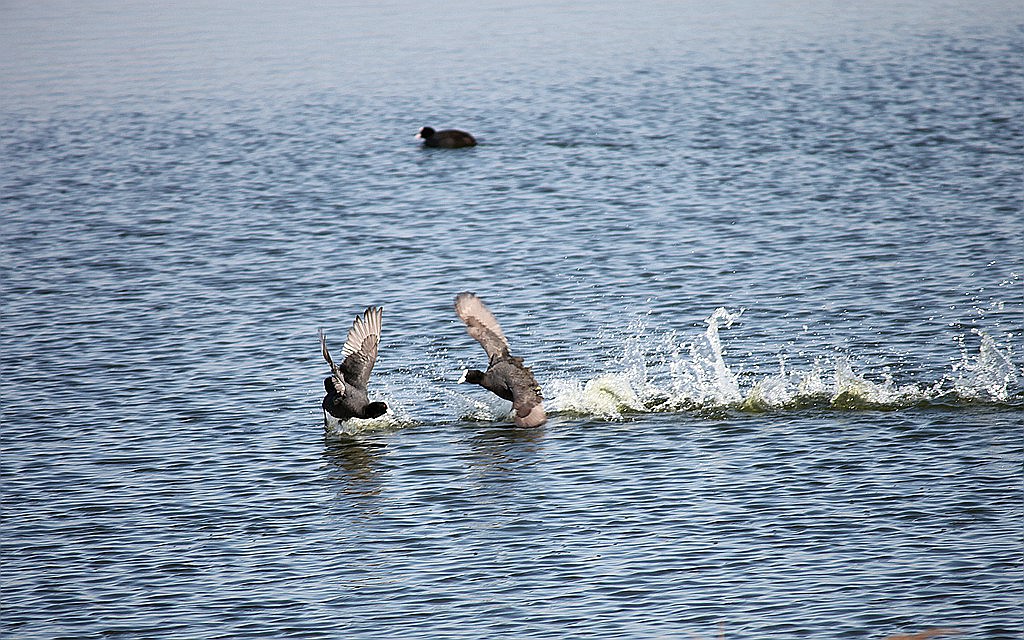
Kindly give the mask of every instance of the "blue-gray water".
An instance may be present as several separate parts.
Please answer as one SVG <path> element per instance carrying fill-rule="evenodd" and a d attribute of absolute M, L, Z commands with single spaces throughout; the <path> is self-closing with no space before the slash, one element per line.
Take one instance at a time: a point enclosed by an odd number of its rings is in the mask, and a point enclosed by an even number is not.
<path fill-rule="evenodd" d="M 941 626 L 972 639 L 1024 638 L 1022 465 L 1024 461 L 1024 9 L 1016 2 L 722 3 L 370 3 L 139 3 L 9 2 L 0 7 L 0 221 L 2 225 L 2 555 L 0 635 L 11 638 L 204 637 L 396 638 L 589 637 L 876 638 Z M 455 383 L 463 367 L 484 365 L 484 355 L 452 313 L 452 298 L 463 289 L 482 295 L 543 385 L 552 419 L 539 430 L 511 429 L 507 403 Z M 393 407 L 387 418 L 325 434 L 319 405 L 324 375 L 317 328 L 339 346 L 354 315 L 372 303 L 385 307 L 383 340 L 370 391 Z M 423 151 L 412 135 L 426 125 L 469 129 L 482 143 L 469 151 Z"/>

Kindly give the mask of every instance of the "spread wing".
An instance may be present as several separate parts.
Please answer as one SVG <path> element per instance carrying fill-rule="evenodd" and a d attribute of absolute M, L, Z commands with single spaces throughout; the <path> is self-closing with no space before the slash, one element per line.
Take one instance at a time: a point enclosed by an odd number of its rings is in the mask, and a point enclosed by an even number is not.
<path fill-rule="evenodd" d="M 507 356 L 509 352 L 509 345 L 496 318 L 478 297 L 474 293 L 462 292 L 455 299 L 455 311 L 466 325 L 469 335 L 479 342 L 491 360 L 497 357 Z"/>
<path fill-rule="evenodd" d="M 377 356 L 382 326 L 382 307 L 368 307 L 361 317 L 357 315 L 354 321 L 342 350 L 344 358 L 340 368 L 346 383 L 361 389 L 365 390 Z"/>
<path fill-rule="evenodd" d="M 320 339 L 322 352 L 324 358 L 330 366 L 332 373 L 334 387 L 339 396 L 344 396 L 346 390 L 345 387 L 343 374 L 334 362 L 327 347 L 325 335 L 322 329 L 318 331 Z"/>

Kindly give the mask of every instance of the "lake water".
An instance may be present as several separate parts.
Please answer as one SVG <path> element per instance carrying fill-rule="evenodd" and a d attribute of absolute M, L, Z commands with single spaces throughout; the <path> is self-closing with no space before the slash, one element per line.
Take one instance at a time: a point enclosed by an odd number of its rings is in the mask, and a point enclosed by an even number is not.
<path fill-rule="evenodd" d="M 1024 10 L 1019 2 L 756 2 L 419 3 L 68 2 L 6 2 L 0 9 L 0 211 L 2 226 L 2 632 L 8 638 L 193 637 L 222 638 L 872 638 L 942 627 L 976 639 L 1024 638 L 1024 173 Z M 465 289 L 484 297 L 543 387 L 551 419 L 542 429 L 518 430 L 507 420 L 508 403 L 456 382 L 462 369 L 486 361 L 451 310 L 455 294 Z M 384 333 L 369 391 L 393 408 L 384 418 L 326 433 L 319 405 L 324 375 L 317 328 L 339 349 L 352 319 L 368 305 L 384 306 Z M 423 150 L 412 136 L 423 125 L 469 129 L 482 144 L 466 151 Z"/>

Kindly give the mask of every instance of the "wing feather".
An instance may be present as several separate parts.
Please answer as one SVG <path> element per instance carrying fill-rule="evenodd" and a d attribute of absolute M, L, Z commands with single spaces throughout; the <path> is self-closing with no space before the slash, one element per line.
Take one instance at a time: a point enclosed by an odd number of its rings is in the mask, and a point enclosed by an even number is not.
<path fill-rule="evenodd" d="M 343 374 L 333 360 L 327 347 L 325 334 L 322 329 L 318 330 L 322 351 L 322 355 L 331 368 L 334 387 L 339 396 L 344 396 L 346 391 L 345 387 Z"/>
<path fill-rule="evenodd" d="M 516 385 L 513 389 L 513 400 L 514 420 L 519 427 L 535 427 L 546 423 L 546 413 L 543 406 L 543 399 L 540 387 L 533 378 L 532 373 L 528 374 L 533 385 Z"/>
<path fill-rule="evenodd" d="M 462 292 L 455 299 L 455 311 L 466 325 L 468 333 L 481 344 L 490 359 L 509 355 L 509 345 L 496 318 L 492 313 L 474 293 Z"/>
<path fill-rule="evenodd" d="M 345 356 L 340 368 L 344 376 L 344 380 L 349 384 L 365 390 L 377 356 L 382 326 L 382 307 L 371 307 L 366 309 L 361 317 L 357 315 L 349 331 L 348 336 L 342 351 Z"/>

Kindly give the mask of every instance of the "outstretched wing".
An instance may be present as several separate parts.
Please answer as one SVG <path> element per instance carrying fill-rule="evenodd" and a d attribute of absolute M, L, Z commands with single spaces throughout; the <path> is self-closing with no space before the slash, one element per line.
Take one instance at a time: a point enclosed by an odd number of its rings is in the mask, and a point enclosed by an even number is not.
<path fill-rule="evenodd" d="M 474 293 L 462 292 L 455 299 L 455 311 L 466 325 L 469 335 L 479 342 L 491 360 L 497 357 L 507 356 L 509 352 L 509 345 L 496 318 L 478 297 Z"/>
<path fill-rule="evenodd" d="M 324 358 L 330 366 L 332 373 L 334 387 L 339 396 L 344 396 L 346 390 L 345 387 L 343 374 L 333 360 L 327 347 L 325 335 L 322 329 L 318 330 L 321 344 L 322 354 Z"/>
<path fill-rule="evenodd" d="M 346 383 L 361 389 L 365 390 L 377 356 L 382 326 L 382 307 L 368 307 L 361 317 L 357 315 L 354 321 L 342 350 L 344 358 L 340 368 Z"/>

